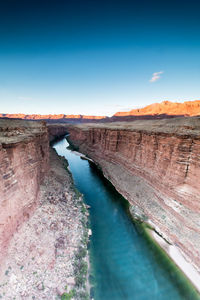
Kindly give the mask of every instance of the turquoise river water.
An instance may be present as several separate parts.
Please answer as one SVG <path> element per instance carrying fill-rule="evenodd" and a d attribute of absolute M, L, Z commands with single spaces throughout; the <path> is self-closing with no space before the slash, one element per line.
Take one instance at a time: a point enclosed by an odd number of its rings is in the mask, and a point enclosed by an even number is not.
<path fill-rule="evenodd" d="M 139 225 L 135 224 L 128 213 L 127 208 L 127 202 L 104 177 L 94 164 L 82 159 L 72 151 L 66 148 L 69 145 L 65 138 L 53 145 L 59 155 L 65 156 L 69 163 L 69 167 L 73 177 L 76 187 L 84 196 L 84 201 L 91 206 L 90 211 L 90 224 L 92 232 L 90 247 L 91 280 L 93 286 L 91 290 L 92 297 L 96 300 L 174 300 L 185 299 L 187 300 L 200 299 L 199 296 L 193 288 L 170 261 L 144 234 Z"/>

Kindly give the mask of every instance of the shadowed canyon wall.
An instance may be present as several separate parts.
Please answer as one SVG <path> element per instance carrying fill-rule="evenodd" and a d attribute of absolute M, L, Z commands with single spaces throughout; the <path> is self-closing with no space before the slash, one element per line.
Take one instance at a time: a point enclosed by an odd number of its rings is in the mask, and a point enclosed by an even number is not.
<path fill-rule="evenodd" d="M 56 139 L 61 137 L 67 134 L 67 128 L 66 124 L 48 124 L 49 141 L 52 142 Z"/>
<path fill-rule="evenodd" d="M 37 204 L 38 195 L 39 191 L 39 187 L 48 169 L 49 153 L 49 144 L 47 126 L 42 122 L 33 122 L 10 120 L 0 120 L 0 261 L 5 254 L 10 238 L 22 222 L 27 219 Z"/>
<path fill-rule="evenodd" d="M 133 215 L 142 218 L 154 227 L 156 231 L 162 235 L 169 243 L 176 245 L 185 257 L 200 271 L 200 198 L 199 191 L 200 183 L 198 179 L 200 175 L 200 118 L 182 118 L 166 120 L 141 121 L 104 124 L 89 124 L 70 126 L 68 128 L 71 143 L 79 148 L 80 152 L 84 153 L 94 160 L 102 169 L 105 175 L 114 185 L 119 192 L 129 201 L 131 205 L 130 209 Z"/>

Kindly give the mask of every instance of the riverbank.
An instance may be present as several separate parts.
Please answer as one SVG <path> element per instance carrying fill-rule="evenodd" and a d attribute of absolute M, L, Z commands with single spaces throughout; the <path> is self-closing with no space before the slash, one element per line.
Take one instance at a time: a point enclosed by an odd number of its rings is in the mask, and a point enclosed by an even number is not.
<path fill-rule="evenodd" d="M 166 238 L 165 233 L 159 230 L 153 222 L 149 220 L 142 210 L 138 207 L 133 205 L 127 200 L 129 204 L 128 205 L 128 209 L 132 219 L 134 223 L 139 221 L 142 227 L 145 232 L 146 239 L 151 239 L 151 243 L 155 243 L 156 247 L 158 252 L 163 250 L 163 257 L 164 255 L 166 260 L 167 256 L 169 259 L 167 263 L 171 265 L 172 272 L 179 273 L 179 276 L 183 278 L 184 283 L 195 297 L 190 299 L 200 299 L 200 274 L 198 270 L 193 265 L 189 258 L 184 256 L 184 255 L 175 245 L 170 243 Z M 123 193 L 121 193 L 121 189 L 119 189 L 117 184 L 115 185 L 108 173 L 101 169 L 101 165 L 100 165 L 93 161 L 101 170 L 105 178 L 109 180 L 120 194 L 126 199 L 126 195 Z M 142 180 L 136 181 L 138 185 L 136 191 L 140 188 L 143 192 L 147 187 L 144 185 Z M 116 167 L 110 169 L 116 171 Z"/>
<path fill-rule="evenodd" d="M 171 244 L 165 238 L 165 234 L 160 231 L 157 234 L 155 225 L 149 220 L 147 218 L 143 213 L 138 207 L 134 207 L 134 214 L 133 211 L 133 206 L 129 202 L 128 207 L 129 212 L 134 223 L 138 221 L 141 222 L 143 230 L 145 231 L 145 236 L 151 239 L 151 243 L 155 243 L 156 247 L 157 247 L 157 251 L 164 251 L 163 255 L 165 256 L 165 260 L 168 256 L 169 260 L 167 263 L 171 265 L 172 272 L 179 273 L 179 276 L 183 278 L 184 283 L 195 297 L 190 299 L 200 299 L 200 274 L 196 268 L 192 264 L 188 259 L 188 256 L 186 259 L 184 256 L 176 246 Z M 100 165 L 93 161 L 102 172 L 106 179 L 110 181 L 110 182 L 121 195 L 121 190 L 116 186 L 112 183 L 114 182 L 110 180 L 110 176 L 103 172 Z M 142 188 L 141 180 L 138 188 Z M 126 199 L 123 193 L 122 195 Z"/>
<path fill-rule="evenodd" d="M 73 296 L 74 299 L 87 299 L 87 293 L 85 289 L 85 283 L 87 271 L 87 262 L 88 257 L 87 246 L 88 241 L 87 212 L 87 208 L 82 199 L 82 195 L 74 189 L 73 183 L 71 175 L 67 170 L 67 161 L 59 157 L 53 149 L 50 149 L 50 170 L 40 188 L 39 204 L 31 217 L 25 222 L 22 225 L 14 235 L 10 243 L 7 256 L 1 268 L 0 287 L 0 298 L 8 300 L 19 299 L 45 299 L 50 300 Z"/>
<path fill-rule="evenodd" d="M 186 280 L 190 280 L 188 282 L 184 282 L 188 285 L 194 286 L 197 291 L 198 291 L 199 295 L 199 300 L 200 298 L 200 274 L 194 266 L 188 260 L 188 258 L 185 258 L 183 253 L 181 253 L 179 249 L 174 245 L 170 244 L 164 237 L 164 233 L 163 235 L 162 232 L 156 230 L 156 228 L 155 223 L 154 225 L 152 221 L 146 219 L 144 215 L 141 214 L 141 211 L 134 207 L 129 204 L 128 205 L 128 210 L 134 223 L 135 223 L 139 222 L 146 235 L 149 240 L 149 237 L 152 241 L 152 242 L 156 244 L 158 249 L 159 248 L 164 251 L 164 255 L 169 258 L 174 265 L 175 269 L 177 267 L 181 275 L 179 276 L 185 276 Z M 181 274 L 182 271 L 183 274 Z"/>
<path fill-rule="evenodd" d="M 151 237 L 165 252 L 169 257 L 175 264 L 186 276 L 199 293 L 199 299 L 200 297 L 200 275 L 196 269 L 187 261 L 181 253 L 176 246 L 168 244 L 162 237 L 153 230 L 147 227 L 148 228 L 145 228 L 146 231 Z"/>

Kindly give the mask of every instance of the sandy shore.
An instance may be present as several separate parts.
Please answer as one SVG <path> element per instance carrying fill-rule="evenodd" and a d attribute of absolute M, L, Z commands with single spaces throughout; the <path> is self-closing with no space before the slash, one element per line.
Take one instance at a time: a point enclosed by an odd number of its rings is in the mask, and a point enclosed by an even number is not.
<path fill-rule="evenodd" d="M 84 159 L 94 163 L 94 161 L 93 160 L 89 158 L 85 155 L 81 153 L 76 151 L 72 151 L 73 153 L 74 154 L 78 156 L 82 159 Z"/>
<path fill-rule="evenodd" d="M 146 228 L 146 230 L 150 235 L 159 245 L 167 254 L 174 262 L 179 268 L 186 276 L 191 282 L 195 287 L 200 294 L 200 275 L 198 271 L 187 261 L 176 246 L 168 244 L 164 239 L 153 230 Z"/>

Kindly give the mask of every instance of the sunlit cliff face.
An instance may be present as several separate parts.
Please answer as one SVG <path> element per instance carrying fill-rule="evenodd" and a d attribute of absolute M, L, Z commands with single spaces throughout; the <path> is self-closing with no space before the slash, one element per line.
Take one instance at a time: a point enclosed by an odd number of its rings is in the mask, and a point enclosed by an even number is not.
<path fill-rule="evenodd" d="M 130 111 L 126 112 L 118 112 L 113 116 L 130 116 L 137 115 L 135 116 L 163 114 L 168 115 L 178 115 L 191 116 L 195 116 L 200 115 L 200 100 L 195 100 L 197 101 L 190 101 L 182 103 L 175 103 L 168 101 L 164 101 L 161 103 L 155 103 L 139 109 L 134 109 Z"/>

